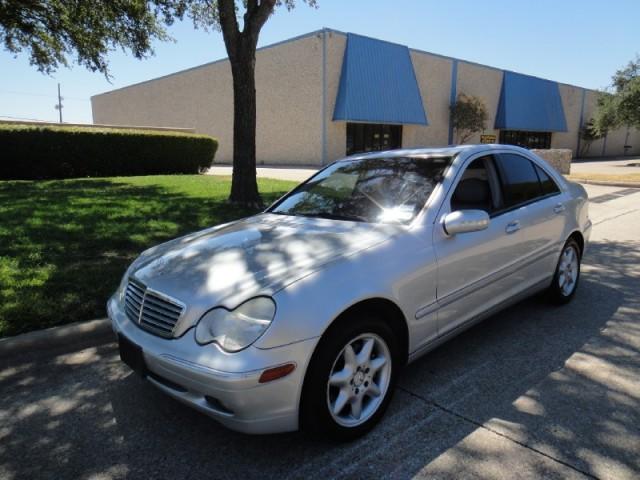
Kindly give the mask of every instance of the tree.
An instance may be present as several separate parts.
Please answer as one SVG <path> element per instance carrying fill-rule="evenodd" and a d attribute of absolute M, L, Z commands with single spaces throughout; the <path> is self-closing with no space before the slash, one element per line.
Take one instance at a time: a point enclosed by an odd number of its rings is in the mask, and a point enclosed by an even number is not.
<path fill-rule="evenodd" d="M 229 201 L 248 206 L 262 205 L 256 180 L 256 118 L 255 55 L 260 31 L 277 6 L 284 6 L 289 10 L 295 6 L 295 0 L 221 0 L 116 0 L 110 1 L 44 0 L 0 0 L 0 33 L 6 49 L 15 54 L 27 49 L 32 64 L 41 72 L 50 74 L 61 65 L 68 65 L 67 57 L 75 54 L 77 63 L 93 71 L 99 71 L 109 78 L 107 54 L 118 47 L 131 51 L 136 58 L 143 58 L 153 53 L 152 40 L 170 40 L 164 27 L 188 15 L 197 27 L 221 29 L 231 66 L 234 96 L 234 125 L 232 186 Z M 315 8 L 317 0 L 302 0 Z M 240 5 L 245 13 L 239 18 Z"/>
<path fill-rule="evenodd" d="M 619 92 L 625 89 L 626 86 L 632 81 L 640 76 L 640 55 L 636 54 L 636 58 L 628 63 L 627 66 L 622 69 L 617 70 L 612 79 L 612 84 L 616 91 Z"/>
<path fill-rule="evenodd" d="M 640 130 L 640 76 L 634 78 L 625 85 L 621 92 L 617 94 L 618 98 L 617 106 L 618 110 L 618 115 L 621 123 L 630 126 L 634 126 Z"/>
<path fill-rule="evenodd" d="M 452 120 L 452 124 L 457 136 L 457 144 L 463 144 L 472 137 L 475 133 L 480 132 L 486 128 L 487 112 L 484 102 L 478 97 L 464 94 L 460 94 L 457 98 L 455 104 L 450 107 L 450 112 Z"/>
<path fill-rule="evenodd" d="M 136 58 L 141 59 L 153 54 L 152 40 L 170 40 L 163 26 L 172 24 L 175 18 L 181 18 L 185 8 L 184 3 L 170 0 L 143 1 L 138 0 L 101 1 L 53 0 L 1 0 L 0 5 L 0 37 L 6 50 L 16 55 L 23 51 L 28 52 L 30 63 L 43 73 L 51 74 L 61 66 L 68 66 L 68 57 L 75 56 L 76 62 L 92 71 L 97 71 L 109 78 L 107 54 L 118 47 L 131 52 Z"/>
<path fill-rule="evenodd" d="M 581 128 L 579 132 L 581 142 L 581 146 L 579 154 L 582 157 L 587 155 L 593 142 L 603 137 L 604 133 L 599 132 L 595 127 L 594 119 L 590 119 L 589 121 L 584 124 Z"/>
<path fill-rule="evenodd" d="M 283 5 L 289 10 L 295 6 L 295 0 L 242 0 L 245 12 L 242 16 L 242 30 L 238 21 L 238 6 L 235 0 L 185 0 L 190 15 L 196 25 L 207 29 L 213 27 L 221 30 L 231 65 L 234 97 L 233 160 L 232 186 L 229 200 L 234 203 L 250 206 L 257 206 L 262 204 L 258 191 L 256 179 L 256 105 L 255 72 L 256 50 L 260 31 L 277 6 Z M 310 6 L 316 6 L 316 0 L 302 0 Z"/>
<path fill-rule="evenodd" d="M 610 130 L 617 128 L 620 124 L 620 119 L 618 113 L 618 100 L 615 95 L 607 92 L 601 92 L 598 97 L 597 102 L 597 109 L 593 121 L 593 132 L 600 137 L 606 136 Z"/>
<path fill-rule="evenodd" d="M 601 134 L 606 134 L 608 130 L 624 125 L 633 126 L 640 129 L 640 56 L 636 55 L 635 60 L 630 61 L 626 67 L 617 71 L 612 78 L 612 92 L 603 92 L 598 99 L 598 107 L 594 121 L 594 128 Z"/>

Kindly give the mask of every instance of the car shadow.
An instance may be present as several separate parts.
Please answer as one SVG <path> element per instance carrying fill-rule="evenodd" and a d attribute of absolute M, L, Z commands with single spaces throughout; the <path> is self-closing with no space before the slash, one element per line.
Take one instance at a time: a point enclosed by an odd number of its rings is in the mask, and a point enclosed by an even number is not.
<path fill-rule="evenodd" d="M 400 387 L 383 421 L 365 437 L 345 445 L 310 438 L 302 433 L 261 436 L 248 436 L 227 430 L 214 421 L 174 401 L 131 373 L 119 360 L 114 343 L 48 359 L 27 358 L 0 366 L 0 478 L 297 478 L 350 478 L 435 476 L 439 478 L 492 478 L 508 465 L 516 465 L 526 476 L 564 478 L 569 474 L 624 478 L 640 474 L 638 451 L 640 429 L 638 383 L 640 345 L 638 271 L 640 244 L 636 242 L 591 243 L 577 296 L 571 304 L 561 307 L 550 306 L 538 297 L 528 299 L 482 322 L 407 367 L 400 379 Z"/>

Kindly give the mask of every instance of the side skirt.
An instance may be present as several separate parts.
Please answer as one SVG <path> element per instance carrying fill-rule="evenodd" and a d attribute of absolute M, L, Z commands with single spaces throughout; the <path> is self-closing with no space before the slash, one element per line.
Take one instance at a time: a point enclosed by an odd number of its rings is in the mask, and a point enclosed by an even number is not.
<path fill-rule="evenodd" d="M 552 279 L 546 279 L 539 282 L 520 293 L 494 306 L 482 313 L 470 319 L 466 322 L 430 342 L 409 354 L 408 363 L 412 362 L 454 337 L 473 326 L 496 313 L 525 299 L 549 287 Z"/>

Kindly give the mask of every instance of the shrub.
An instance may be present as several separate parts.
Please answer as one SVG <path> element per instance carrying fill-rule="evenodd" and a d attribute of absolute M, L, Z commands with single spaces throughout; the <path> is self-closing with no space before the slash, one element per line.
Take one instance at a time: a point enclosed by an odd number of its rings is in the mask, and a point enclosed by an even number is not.
<path fill-rule="evenodd" d="M 45 126 L 0 124 L 0 179 L 47 179 L 164 174 L 197 173 L 211 166 L 218 145 L 216 140 L 209 136 L 175 132 L 85 127 Z"/>
<path fill-rule="evenodd" d="M 580 151 L 578 152 L 580 156 L 586 156 L 588 153 L 593 142 L 603 137 L 605 134 L 598 130 L 595 125 L 594 119 L 591 119 L 581 127 L 579 131 L 579 136 L 582 143 L 580 147 Z"/>
<path fill-rule="evenodd" d="M 488 114 L 484 102 L 479 97 L 462 93 L 459 94 L 455 104 L 450 107 L 450 112 L 453 126 L 457 134 L 457 144 L 462 144 L 469 140 L 474 134 L 485 129 Z"/>

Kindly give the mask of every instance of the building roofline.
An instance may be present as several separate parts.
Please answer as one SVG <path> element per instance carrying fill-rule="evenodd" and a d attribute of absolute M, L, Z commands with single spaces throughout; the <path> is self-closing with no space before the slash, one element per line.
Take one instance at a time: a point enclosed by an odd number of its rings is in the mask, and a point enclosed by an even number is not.
<path fill-rule="evenodd" d="M 560 85 L 592 92 L 597 93 L 598 90 L 558 81 L 538 76 L 512 70 L 497 67 L 481 63 L 441 54 L 421 49 L 410 47 L 406 47 L 412 52 L 434 56 L 445 60 L 456 61 L 501 72 L 506 72 L 515 73 L 543 80 L 554 82 Z M 91 99 L 123 90 L 153 82 L 207 67 L 223 62 L 228 61 L 228 57 L 224 57 L 216 60 L 192 67 L 150 79 L 128 85 L 104 92 L 92 95 Z M 326 27 L 259 47 L 256 51 L 264 50 L 310 37 L 322 34 L 324 32 L 347 36 L 347 32 L 342 31 Z M 368 38 L 398 45 L 406 46 L 406 45 L 352 32 L 357 35 Z"/>
<path fill-rule="evenodd" d="M 598 92 L 598 90 L 558 81 L 513 70 L 498 67 L 460 58 L 432 52 L 430 51 L 408 46 L 410 52 L 425 54 L 441 58 L 446 60 L 455 61 L 502 72 L 517 73 L 515 74 L 524 75 L 538 79 L 554 82 L 560 85 L 564 85 L 569 87 L 582 89 L 587 91 Z M 401 43 L 389 41 L 352 32 L 350 32 L 360 36 L 393 44 L 405 46 Z M 323 30 L 330 32 L 340 34 L 346 36 L 347 33 L 337 30 L 326 28 Z"/>
<path fill-rule="evenodd" d="M 228 57 L 224 57 L 216 60 L 192 67 L 191 67 L 150 79 L 128 85 L 104 92 L 93 95 L 90 98 L 98 97 L 122 90 L 150 83 L 159 80 L 186 73 L 192 71 L 208 67 L 223 62 L 228 61 Z M 324 31 L 329 32 L 343 34 L 343 32 L 326 28 L 316 30 L 286 39 L 270 44 L 259 47 L 255 51 L 259 51 L 271 48 L 320 34 Z"/>
<path fill-rule="evenodd" d="M 477 62 L 449 56 L 435 53 L 429 51 L 413 48 L 409 48 L 410 51 L 435 56 L 444 59 L 458 62 L 502 72 L 514 73 L 542 80 L 549 81 L 562 85 L 588 91 L 597 92 L 599 90 L 559 81 L 539 76 L 508 69 L 493 66 Z"/>

